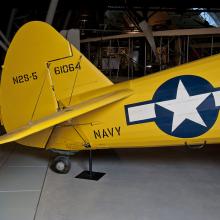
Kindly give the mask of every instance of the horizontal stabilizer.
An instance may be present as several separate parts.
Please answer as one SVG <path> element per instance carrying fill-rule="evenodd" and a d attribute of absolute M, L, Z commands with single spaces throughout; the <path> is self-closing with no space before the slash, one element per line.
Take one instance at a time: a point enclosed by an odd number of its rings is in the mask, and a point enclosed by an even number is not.
<path fill-rule="evenodd" d="M 2 144 L 18 140 L 45 129 L 56 125 L 76 117 L 91 111 L 120 100 L 129 96 L 132 94 L 132 90 L 128 89 L 123 89 L 99 96 L 86 101 L 82 102 L 79 104 L 72 106 L 66 108 L 49 116 L 43 118 L 39 120 L 37 120 L 17 129 L 14 130 L 4 135 L 0 136 L 0 144 Z"/>

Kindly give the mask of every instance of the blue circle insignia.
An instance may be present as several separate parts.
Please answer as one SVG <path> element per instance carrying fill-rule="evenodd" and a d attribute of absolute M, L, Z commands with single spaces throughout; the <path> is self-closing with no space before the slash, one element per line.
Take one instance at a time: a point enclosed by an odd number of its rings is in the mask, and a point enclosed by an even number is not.
<path fill-rule="evenodd" d="M 177 137 L 183 138 L 187 138 L 196 137 L 201 135 L 208 131 L 214 124 L 218 116 L 219 109 L 215 106 L 215 102 L 214 98 L 213 93 L 215 89 L 208 81 L 200 77 L 192 75 L 183 75 L 171 79 L 167 81 L 160 86 L 155 93 L 153 97 L 153 101 L 155 102 L 155 111 L 156 117 L 155 121 L 157 125 L 161 130 L 170 135 Z"/>

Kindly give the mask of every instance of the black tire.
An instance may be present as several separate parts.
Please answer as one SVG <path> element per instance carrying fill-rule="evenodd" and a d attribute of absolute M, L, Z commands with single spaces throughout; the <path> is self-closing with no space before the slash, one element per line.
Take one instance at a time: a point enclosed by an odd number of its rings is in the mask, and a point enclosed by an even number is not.
<path fill-rule="evenodd" d="M 51 169 L 55 172 L 60 174 L 64 174 L 68 173 L 71 167 L 71 163 L 68 157 L 66 156 L 57 156 L 57 158 L 56 156 L 52 162 L 51 167 Z"/>

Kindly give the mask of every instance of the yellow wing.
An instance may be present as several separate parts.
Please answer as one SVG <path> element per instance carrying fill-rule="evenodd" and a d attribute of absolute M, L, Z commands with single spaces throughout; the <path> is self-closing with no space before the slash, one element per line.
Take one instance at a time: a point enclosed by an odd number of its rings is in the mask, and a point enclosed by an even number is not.
<path fill-rule="evenodd" d="M 88 100 L 81 103 L 64 109 L 51 115 L 35 121 L 28 124 L 12 131 L 0 137 L 0 144 L 3 144 L 8 142 L 15 141 L 33 134 L 58 124 L 66 121 L 83 114 L 112 103 L 118 101 L 131 95 L 132 94 L 132 90 L 128 89 L 124 89 L 116 91 L 110 93 L 99 96 Z"/>

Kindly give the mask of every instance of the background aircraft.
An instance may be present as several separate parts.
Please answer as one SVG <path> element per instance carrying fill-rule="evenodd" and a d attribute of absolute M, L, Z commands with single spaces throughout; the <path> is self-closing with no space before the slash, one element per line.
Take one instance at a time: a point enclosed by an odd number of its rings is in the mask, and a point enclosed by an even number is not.
<path fill-rule="evenodd" d="M 82 150 L 87 150 L 113 148 L 123 148 L 191 145 L 219 143 L 220 130 L 218 113 L 220 104 L 219 55 L 214 56 L 190 63 L 154 74 L 122 83 L 114 84 L 109 80 L 72 45 L 54 29 L 46 23 L 36 21 L 25 24 L 16 34 L 8 50 L 3 67 L 1 82 L 1 120 L 7 133 L 0 137 L 0 144 L 14 141 L 27 146 L 41 148 L 57 152 L 62 155 L 55 158 L 52 164 L 52 168 L 59 173 L 67 173 L 71 167 L 67 155 Z"/>

